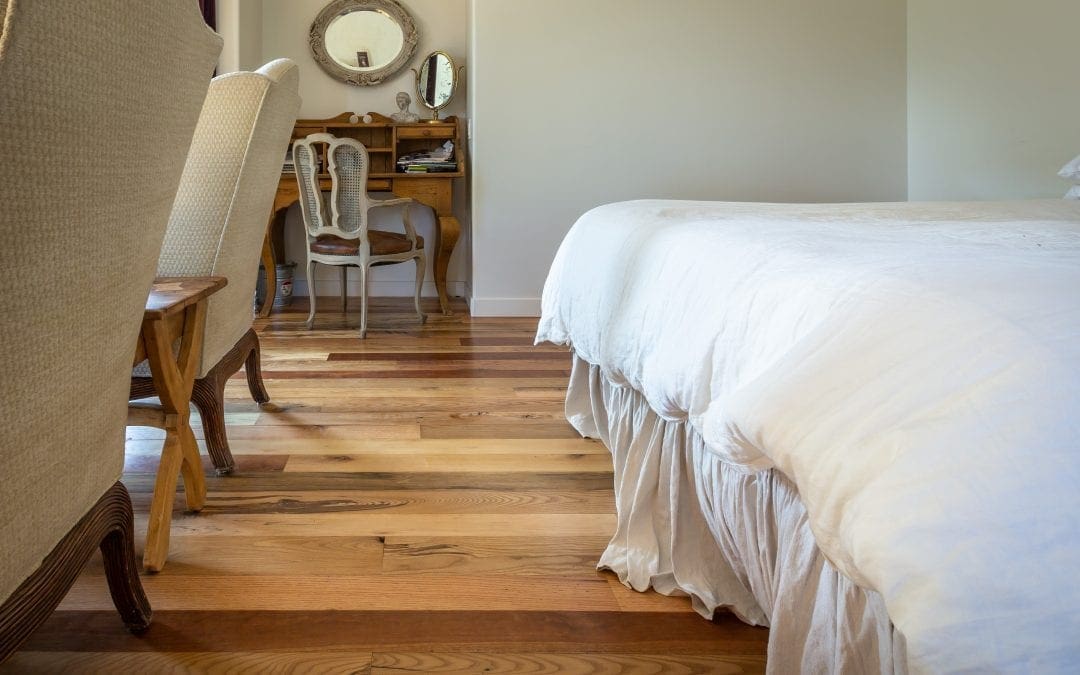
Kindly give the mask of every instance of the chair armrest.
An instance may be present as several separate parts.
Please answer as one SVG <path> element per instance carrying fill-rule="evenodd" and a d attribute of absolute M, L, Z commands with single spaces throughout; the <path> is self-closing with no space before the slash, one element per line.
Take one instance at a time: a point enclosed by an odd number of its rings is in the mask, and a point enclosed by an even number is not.
<path fill-rule="evenodd" d="M 391 199 L 381 200 L 373 199 L 369 200 L 369 208 L 384 207 L 395 206 L 414 203 L 414 199 L 407 197 L 396 197 Z"/>
<path fill-rule="evenodd" d="M 370 199 L 368 203 L 369 205 L 369 210 L 379 207 L 399 206 L 404 205 L 407 207 L 402 210 L 402 219 L 406 237 L 415 249 L 416 243 L 416 235 L 415 230 L 411 222 L 410 209 L 408 206 L 416 203 L 414 199 L 407 197 L 395 197 L 390 199 L 380 200 Z"/>

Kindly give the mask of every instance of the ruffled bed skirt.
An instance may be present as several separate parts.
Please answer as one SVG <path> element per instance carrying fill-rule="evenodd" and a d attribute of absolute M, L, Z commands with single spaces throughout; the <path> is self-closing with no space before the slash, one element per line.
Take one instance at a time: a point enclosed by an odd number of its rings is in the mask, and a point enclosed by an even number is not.
<path fill-rule="evenodd" d="M 609 381 L 598 367 L 575 356 L 566 402 L 566 416 L 582 435 L 602 440 L 613 454 L 618 527 L 597 567 L 613 570 L 624 584 L 640 592 L 651 588 L 663 594 L 689 595 L 697 612 L 710 619 L 717 608 L 727 608 L 748 624 L 769 626 L 768 671 L 775 673 L 905 673 L 902 637 L 893 629 L 880 594 L 858 587 L 837 572 L 818 549 L 796 489 L 779 472 L 744 473 L 729 466 L 707 449 L 697 431 L 687 423 L 658 417 L 638 390 Z"/>

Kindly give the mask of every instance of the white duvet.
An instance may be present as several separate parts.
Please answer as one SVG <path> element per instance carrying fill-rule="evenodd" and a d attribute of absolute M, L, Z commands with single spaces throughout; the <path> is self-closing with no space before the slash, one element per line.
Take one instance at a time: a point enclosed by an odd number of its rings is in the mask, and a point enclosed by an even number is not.
<path fill-rule="evenodd" d="M 584 215 L 567 235 L 553 263 L 544 293 L 538 339 L 570 344 L 579 356 L 641 392 L 662 417 L 688 420 L 721 459 L 748 472 L 776 466 L 794 482 L 807 509 L 818 546 L 842 574 L 884 597 L 890 617 L 906 641 L 908 667 L 917 672 L 975 670 L 1074 670 L 1080 661 L 1080 202 L 1058 200 L 1016 203 L 791 205 L 642 201 L 606 205 Z"/>

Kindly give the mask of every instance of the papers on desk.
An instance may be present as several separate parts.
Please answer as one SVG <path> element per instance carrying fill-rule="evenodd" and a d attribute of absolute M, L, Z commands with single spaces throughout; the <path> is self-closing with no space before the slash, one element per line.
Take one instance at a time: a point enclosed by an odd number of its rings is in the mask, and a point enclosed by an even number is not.
<path fill-rule="evenodd" d="M 457 163 L 454 159 L 454 144 L 452 140 L 448 140 L 441 146 L 432 150 L 410 153 L 400 157 L 397 161 L 397 168 L 399 172 L 412 173 L 444 172 L 452 172 L 457 170 Z"/>

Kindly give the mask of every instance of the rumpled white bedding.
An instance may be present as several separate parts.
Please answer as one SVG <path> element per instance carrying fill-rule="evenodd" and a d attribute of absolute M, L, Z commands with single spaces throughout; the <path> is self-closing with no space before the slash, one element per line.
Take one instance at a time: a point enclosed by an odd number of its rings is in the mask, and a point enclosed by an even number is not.
<path fill-rule="evenodd" d="M 600 367 L 605 378 L 640 391 L 654 411 L 670 420 L 685 420 L 701 435 L 708 450 L 732 468 L 751 473 L 776 467 L 793 483 L 808 513 L 816 542 L 833 567 L 859 586 L 881 594 L 895 627 L 906 642 L 908 668 L 918 673 L 977 669 L 1065 671 L 1080 663 L 1080 372 L 1080 203 L 1057 200 L 1040 202 L 947 204 L 784 205 L 646 201 L 606 205 L 588 213 L 570 230 L 555 259 L 545 289 L 538 339 L 571 344 L 579 357 Z"/>
<path fill-rule="evenodd" d="M 641 592 L 651 588 L 663 594 L 688 594 L 697 612 L 710 619 L 717 608 L 725 607 L 750 624 L 770 626 L 767 666 L 769 673 L 905 673 L 903 641 L 896 636 L 880 594 L 860 588 L 837 572 L 822 555 L 809 528 L 807 514 L 794 489 L 775 469 L 749 473 L 737 471 L 706 448 L 701 436 L 688 422 L 660 419 L 637 390 L 609 382 L 597 367 L 575 356 L 566 399 L 567 416 L 584 436 L 601 439 L 612 451 L 618 526 L 597 567 L 615 571 L 623 583 Z"/>

